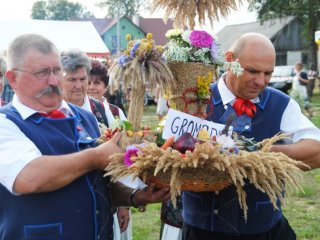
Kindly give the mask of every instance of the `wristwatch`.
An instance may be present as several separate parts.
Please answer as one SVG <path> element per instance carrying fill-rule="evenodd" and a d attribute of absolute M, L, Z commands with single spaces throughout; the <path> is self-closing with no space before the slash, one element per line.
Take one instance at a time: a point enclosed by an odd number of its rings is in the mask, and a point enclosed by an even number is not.
<path fill-rule="evenodd" d="M 134 189 L 130 195 L 130 201 L 131 205 L 135 208 L 140 208 L 138 209 L 143 208 L 145 207 L 145 205 L 141 205 L 135 202 L 135 201 L 134 197 L 137 192 L 141 190 L 140 188 L 135 188 L 137 189 Z"/>

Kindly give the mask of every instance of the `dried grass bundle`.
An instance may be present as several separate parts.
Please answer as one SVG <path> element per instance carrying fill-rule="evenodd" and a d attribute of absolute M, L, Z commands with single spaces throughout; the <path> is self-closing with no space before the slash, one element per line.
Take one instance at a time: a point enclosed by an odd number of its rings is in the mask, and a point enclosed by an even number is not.
<path fill-rule="evenodd" d="M 212 0 L 153 0 L 152 12 L 154 12 L 161 9 L 165 9 L 165 13 L 164 20 L 167 21 L 171 16 L 174 20 L 174 27 L 178 28 L 182 28 L 187 27 L 190 29 L 194 29 L 195 23 L 195 17 L 198 16 L 198 21 L 200 25 L 205 25 L 206 20 L 209 20 L 212 26 L 213 21 L 219 20 L 219 16 L 226 17 L 229 15 L 231 9 L 236 10 L 237 8 L 237 2 L 242 5 L 242 0 L 226 0 L 222 1 Z"/>
<path fill-rule="evenodd" d="M 165 184 L 170 185 L 172 202 L 176 204 L 176 198 L 183 191 L 189 190 L 194 191 L 215 191 L 209 186 L 216 184 L 216 190 L 223 188 L 230 184 L 235 185 L 240 206 L 243 210 L 246 220 L 248 208 L 246 202 L 246 193 L 244 190 L 245 181 L 251 183 L 259 190 L 267 194 L 275 209 L 278 208 L 276 203 L 278 198 L 283 204 L 283 192 L 292 189 L 289 187 L 299 188 L 299 184 L 302 179 L 302 170 L 299 169 L 308 167 L 304 163 L 292 159 L 281 153 L 269 152 L 270 146 L 277 141 L 284 138 L 284 135 L 279 135 L 259 143 L 262 145 L 261 151 L 249 152 L 242 150 L 236 155 L 230 155 L 227 151 L 223 153 L 220 145 L 207 142 L 208 143 L 197 144 L 193 152 L 187 151 L 185 155 L 181 155 L 180 152 L 171 149 L 163 150 L 154 143 L 146 143 L 140 150 L 137 157 L 130 158 L 135 163 L 130 167 L 123 165 L 123 154 L 118 154 L 113 156 L 113 160 L 106 169 L 106 175 L 111 176 L 114 181 L 123 176 L 130 175 L 142 177 L 144 182 L 155 177 L 159 179 Z M 206 182 L 206 188 L 199 189 L 198 184 L 188 185 L 187 181 L 200 182 Z"/>
<path fill-rule="evenodd" d="M 131 97 L 128 114 L 128 119 L 133 125 L 134 132 L 140 130 L 140 125 L 143 113 L 143 105 L 146 83 L 148 82 L 151 89 L 155 89 L 157 83 L 163 91 L 170 85 L 170 86 L 174 85 L 174 82 L 172 74 L 165 61 L 160 56 L 152 56 L 142 62 L 138 58 L 134 58 L 130 61 L 124 64 L 121 64 L 116 60 L 110 69 L 110 87 L 111 93 L 120 88 L 120 84 L 123 84 L 124 89 L 131 88 Z"/>

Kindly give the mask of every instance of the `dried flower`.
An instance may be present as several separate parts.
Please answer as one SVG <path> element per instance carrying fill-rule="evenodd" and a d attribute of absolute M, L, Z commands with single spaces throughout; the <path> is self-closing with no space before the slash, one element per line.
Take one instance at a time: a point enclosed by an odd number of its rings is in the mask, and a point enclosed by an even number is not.
<path fill-rule="evenodd" d="M 139 150 L 135 146 L 131 145 L 129 146 L 127 146 L 126 151 L 124 157 L 124 164 L 129 167 L 129 166 L 133 165 L 133 163 L 131 159 L 132 156 L 136 156 L 139 154 L 137 154 Z"/>

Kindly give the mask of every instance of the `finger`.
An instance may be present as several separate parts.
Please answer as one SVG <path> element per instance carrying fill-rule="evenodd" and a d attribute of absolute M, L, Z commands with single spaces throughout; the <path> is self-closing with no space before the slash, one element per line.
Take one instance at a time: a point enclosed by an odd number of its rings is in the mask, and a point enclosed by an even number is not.
<path fill-rule="evenodd" d="M 121 132 L 116 132 L 113 136 L 110 141 L 111 141 L 116 144 L 118 144 L 120 140 L 122 135 Z"/>

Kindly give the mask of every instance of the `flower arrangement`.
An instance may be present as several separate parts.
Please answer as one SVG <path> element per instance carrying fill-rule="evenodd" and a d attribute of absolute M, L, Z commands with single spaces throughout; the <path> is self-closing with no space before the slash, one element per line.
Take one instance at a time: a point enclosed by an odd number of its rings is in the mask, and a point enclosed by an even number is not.
<path fill-rule="evenodd" d="M 162 58 L 163 48 L 162 46 L 156 44 L 151 33 L 148 33 L 145 38 L 139 39 L 132 39 L 131 35 L 127 34 L 126 38 L 128 42 L 126 50 L 123 53 L 113 64 L 110 69 L 110 91 L 113 92 L 120 88 L 121 83 L 125 89 L 131 87 L 131 98 L 128 113 L 128 120 L 132 123 L 134 132 L 139 130 L 143 112 L 143 102 L 145 91 L 147 81 L 152 91 L 158 84 L 162 90 L 168 85 L 174 85 L 172 73 L 168 67 L 166 61 Z"/>
<path fill-rule="evenodd" d="M 172 29 L 167 31 L 166 36 L 169 40 L 165 47 L 165 51 L 163 54 L 165 58 L 168 62 L 172 61 L 177 62 L 198 62 L 202 63 L 206 65 L 213 64 L 221 67 L 225 69 L 225 70 L 230 69 L 233 73 L 237 75 L 241 75 L 243 71 L 240 65 L 237 61 L 231 62 L 227 62 L 225 59 L 224 53 L 219 44 L 214 37 L 205 31 L 195 30 L 188 30 L 184 31 L 180 29 Z"/>
<path fill-rule="evenodd" d="M 171 199 L 175 207 L 177 196 L 181 195 L 181 191 L 188 191 L 201 192 L 221 190 L 233 184 L 236 188 L 239 204 L 243 211 L 246 220 L 248 208 L 246 202 L 245 182 L 248 181 L 253 184 L 258 189 L 267 194 L 275 209 L 278 209 L 277 203 L 278 199 L 283 202 L 283 191 L 289 190 L 289 186 L 299 188 L 299 182 L 302 177 L 302 171 L 299 167 L 308 167 L 300 161 L 296 161 L 281 153 L 270 152 L 270 148 L 272 144 L 285 137 L 284 135 L 278 135 L 259 143 L 245 139 L 240 136 L 229 136 L 224 134 L 211 138 L 206 130 L 203 129 L 198 132 L 198 137 L 194 138 L 190 133 L 186 132 L 176 139 L 172 137 L 168 139 L 160 146 L 153 142 L 145 142 L 141 144 L 137 144 L 127 147 L 124 154 L 117 154 L 113 156 L 113 160 L 106 169 L 107 173 L 104 175 L 111 176 L 114 181 L 123 176 L 130 175 L 134 177 L 140 177 L 145 183 L 155 183 L 158 188 L 171 186 Z"/>

